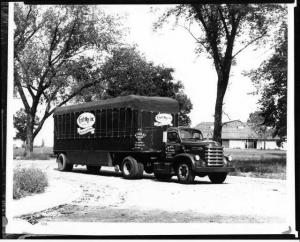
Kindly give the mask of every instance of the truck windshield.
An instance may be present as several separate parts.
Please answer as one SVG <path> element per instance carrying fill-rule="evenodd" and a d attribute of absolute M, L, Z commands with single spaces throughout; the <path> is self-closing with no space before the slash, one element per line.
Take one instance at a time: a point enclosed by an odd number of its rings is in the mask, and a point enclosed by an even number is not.
<path fill-rule="evenodd" d="M 193 129 L 181 129 L 180 131 L 180 135 L 181 139 L 185 140 L 189 139 L 196 140 L 202 140 L 203 138 L 203 136 L 201 132 L 197 130 Z"/>

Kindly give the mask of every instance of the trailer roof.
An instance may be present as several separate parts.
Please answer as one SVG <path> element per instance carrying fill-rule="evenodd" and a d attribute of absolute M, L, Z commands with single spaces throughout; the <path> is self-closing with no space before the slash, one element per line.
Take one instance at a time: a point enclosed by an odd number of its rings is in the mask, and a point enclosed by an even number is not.
<path fill-rule="evenodd" d="M 98 109 L 121 108 L 129 108 L 147 111 L 162 112 L 175 113 L 179 112 L 179 106 L 177 101 L 171 98 L 165 97 L 153 97 L 133 95 L 128 95 L 130 96 L 125 96 L 109 99 L 93 102 L 84 103 L 82 104 L 72 105 L 61 107 L 55 109 L 54 115 L 80 111 L 85 111 Z"/>

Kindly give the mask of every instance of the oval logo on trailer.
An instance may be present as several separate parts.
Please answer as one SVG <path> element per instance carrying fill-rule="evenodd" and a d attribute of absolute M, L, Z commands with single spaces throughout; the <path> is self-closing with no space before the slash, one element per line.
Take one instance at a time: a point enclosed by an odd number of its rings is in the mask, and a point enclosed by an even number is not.
<path fill-rule="evenodd" d="M 85 128 L 90 127 L 95 123 L 95 118 L 94 114 L 87 112 L 83 113 L 77 118 L 77 123 L 81 128 Z"/>
<path fill-rule="evenodd" d="M 154 122 L 154 126 L 156 126 L 171 125 L 172 127 L 172 121 L 173 119 L 171 114 L 164 113 L 160 113 L 158 114 L 157 114 L 155 118 L 156 122 Z"/>
<path fill-rule="evenodd" d="M 82 135 L 90 132 L 90 133 L 94 134 L 95 130 L 96 129 L 91 126 L 93 126 L 95 122 L 95 118 L 94 114 L 87 112 L 80 114 L 79 117 L 77 119 L 77 123 L 80 128 L 77 128 L 77 131 L 79 135 Z"/>

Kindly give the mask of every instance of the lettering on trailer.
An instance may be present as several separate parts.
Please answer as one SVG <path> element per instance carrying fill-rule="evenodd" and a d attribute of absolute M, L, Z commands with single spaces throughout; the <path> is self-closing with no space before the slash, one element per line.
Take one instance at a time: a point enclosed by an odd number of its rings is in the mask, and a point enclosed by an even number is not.
<path fill-rule="evenodd" d="M 172 121 L 173 119 L 171 114 L 163 113 L 158 113 L 155 117 L 156 122 L 154 122 L 154 126 L 159 126 L 168 125 L 172 126 Z"/>
<path fill-rule="evenodd" d="M 77 123 L 79 127 L 78 129 L 77 127 L 77 131 L 79 135 L 83 135 L 89 133 L 94 134 L 95 130 L 96 129 L 91 126 L 93 126 L 95 122 L 95 118 L 94 114 L 87 112 L 83 112 L 77 119 Z"/>
<path fill-rule="evenodd" d="M 146 138 L 146 134 L 141 131 L 143 130 L 139 129 L 138 130 L 135 134 L 135 139 L 136 137 L 137 141 L 135 141 L 133 150 L 134 149 L 137 150 L 141 150 L 144 146 L 145 148 L 145 144 L 142 140 L 145 136 Z"/>

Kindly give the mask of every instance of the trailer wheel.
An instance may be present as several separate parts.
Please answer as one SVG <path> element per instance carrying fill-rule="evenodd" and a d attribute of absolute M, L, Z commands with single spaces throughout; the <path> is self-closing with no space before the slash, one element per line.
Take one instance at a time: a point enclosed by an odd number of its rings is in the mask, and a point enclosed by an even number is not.
<path fill-rule="evenodd" d="M 188 184 L 193 182 L 195 177 L 195 175 L 190 164 L 187 162 L 180 162 L 177 167 L 177 173 L 178 181 L 183 184 Z"/>
<path fill-rule="evenodd" d="M 98 174 L 100 172 L 101 166 L 93 166 L 87 165 L 86 168 L 87 166 L 87 171 L 90 173 L 94 174 Z"/>
<path fill-rule="evenodd" d="M 212 173 L 208 175 L 209 178 L 212 183 L 216 184 L 220 184 L 224 182 L 227 176 L 227 173 Z"/>
<path fill-rule="evenodd" d="M 122 171 L 124 178 L 129 179 L 135 179 L 142 178 L 143 174 L 144 168 L 142 163 L 138 163 L 137 160 L 130 156 L 129 156 L 125 158 L 124 159 L 121 166 L 122 170 Z"/>
<path fill-rule="evenodd" d="M 160 181 L 169 181 L 171 179 L 172 175 L 170 174 L 155 173 L 154 174 L 156 179 Z"/>
<path fill-rule="evenodd" d="M 58 170 L 61 171 L 71 171 L 73 168 L 73 164 L 69 164 L 68 161 L 67 156 L 65 154 L 61 153 L 57 158 Z"/>

